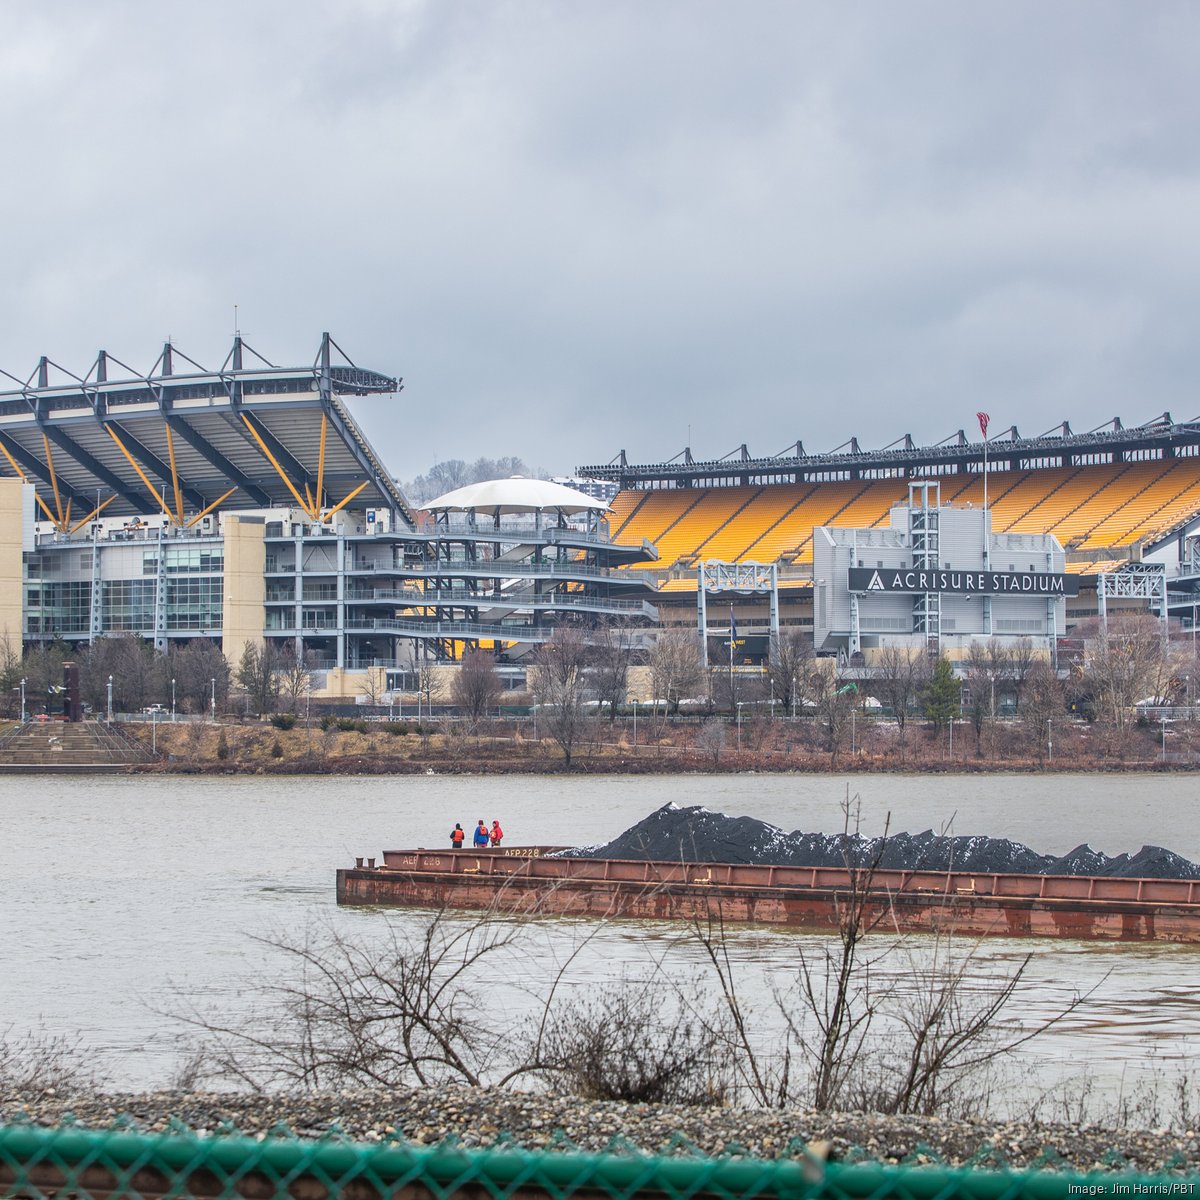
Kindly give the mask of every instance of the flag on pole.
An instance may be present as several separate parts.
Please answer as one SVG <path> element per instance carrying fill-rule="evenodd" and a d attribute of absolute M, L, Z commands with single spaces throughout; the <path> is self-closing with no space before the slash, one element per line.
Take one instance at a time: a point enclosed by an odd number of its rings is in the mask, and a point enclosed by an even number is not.
<path fill-rule="evenodd" d="M 990 418 L 988 413 L 980 411 L 976 413 L 977 418 L 981 431 L 982 435 L 986 440 Z"/>
<path fill-rule="evenodd" d="M 730 607 L 730 615 L 731 643 L 736 641 L 738 635 L 733 606 L 731 602 Z"/>

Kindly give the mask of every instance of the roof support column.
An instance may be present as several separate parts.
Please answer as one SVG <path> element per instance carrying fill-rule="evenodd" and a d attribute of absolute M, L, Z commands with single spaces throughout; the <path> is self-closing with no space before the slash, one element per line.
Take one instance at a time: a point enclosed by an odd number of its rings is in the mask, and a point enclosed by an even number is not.
<path fill-rule="evenodd" d="M 346 668 L 346 593 L 345 589 L 346 575 L 346 557 L 347 543 L 341 527 L 337 532 L 336 555 L 336 664 L 339 669 Z"/>
<path fill-rule="evenodd" d="M 94 644 L 97 639 L 102 636 L 102 576 L 100 564 L 101 554 L 101 545 L 99 539 L 99 525 L 93 527 L 92 560 L 91 589 L 89 605 L 89 644 Z"/>
<path fill-rule="evenodd" d="M 297 662 L 303 661 L 303 605 L 304 583 L 303 542 L 303 524 L 293 524 L 293 539 L 295 562 L 294 566 L 295 572 L 294 615 L 293 622 L 295 630 L 293 650 Z"/>
<path fill-rule="evenodd" d="M 160 527 L 156 544 L 157 560 L 155 583 L 154 626 L 154 647 L 157 652 L 165 654 L 167 646 L 167 595 L 168 585 L 165 558 L 166 550 L 164 539 L 164 529 Z"/>

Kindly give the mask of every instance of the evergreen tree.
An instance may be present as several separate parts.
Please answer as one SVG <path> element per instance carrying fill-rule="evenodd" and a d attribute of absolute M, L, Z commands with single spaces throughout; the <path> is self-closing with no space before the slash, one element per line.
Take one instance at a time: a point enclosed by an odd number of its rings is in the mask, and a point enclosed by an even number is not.
<path fill-rule="evenodd" d="M 946 727 L 959 713 L 960 685 L 953 673 L 953 669 L 948 659 L 943 655 L 938 658 L 935 664 L 930 682 L 924 693 L 924 709 L 926 717 L 938 729 Z"/>

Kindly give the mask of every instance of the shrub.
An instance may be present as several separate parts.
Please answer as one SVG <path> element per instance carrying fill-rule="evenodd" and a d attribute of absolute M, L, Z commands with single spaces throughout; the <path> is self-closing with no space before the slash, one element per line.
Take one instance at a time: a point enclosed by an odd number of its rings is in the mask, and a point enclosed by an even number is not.
<path fill-rule="evenodd" d="M 390 721 L 382 724 L 381 729 L 386 733 L 393 736 L 406 736 L 410 731 L 409 727 L 405 722 Z"/>
<path fill-rule="evenodd" d="M 283 757 L 284 752 L 278 738 L 276 738 L 273 743 L 270 753 L 273 758 L 278 759 Z"/>
<path fill-rule="evenodd" d="M 330 714 L 326 714 L 321 717 L 319 721 L 319 727 L 323 732 L 327 732 L 331 729 L 335 728 L 338 724 L 338 718 Z"/>
<path fill-rule="evenodd" d="M 224 729 L 222 729 L 220 733 L 216 749 L 217 756 L 219 760 L 224 761 L 228 759 L 230 752 Z"/>
<path fill-rule="evenodd" d="M 273 727 L 282 730 L 289 730 L 293 729 L 296 723 L 296 715 L 293 713 L 277 713 L 270 716 L 270 721 Z"/>

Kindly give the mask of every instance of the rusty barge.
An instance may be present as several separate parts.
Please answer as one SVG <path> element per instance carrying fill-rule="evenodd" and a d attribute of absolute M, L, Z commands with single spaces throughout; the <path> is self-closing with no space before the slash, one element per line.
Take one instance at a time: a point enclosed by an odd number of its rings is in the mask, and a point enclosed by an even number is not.
<path fill-rule="evenodd" d="M 379 866 L 373 858 L 337 872 L 337 903 L 344 905 L 496 910 L 502 913 L 685 921 L 718 916 L 724 921 L 818 930 L 834 929 L 854 881 L 846 868 L 695 863 L 546 856 L 560 847 L 531 846 L 489 850 L 386 850 Z M 1123 941 L 1163 941 L 1200 944 L 1200 880 L 1001 874 L 971 872 L 876 870 L 870 877 L 869 904 L 891 929 L 921 932 L 948 930 L 970 937 L 993 935 Z"/>

